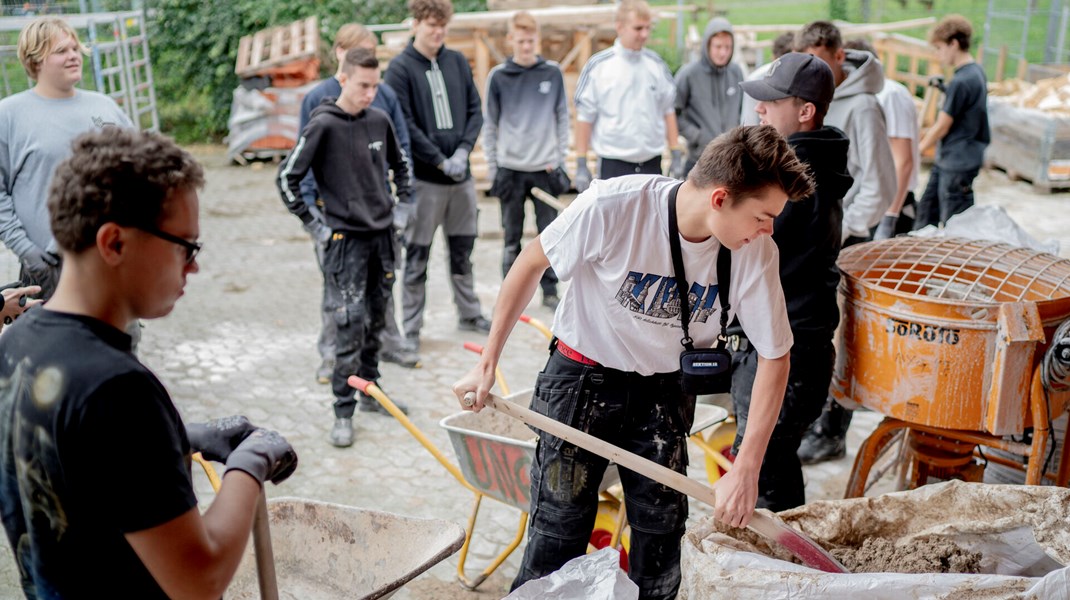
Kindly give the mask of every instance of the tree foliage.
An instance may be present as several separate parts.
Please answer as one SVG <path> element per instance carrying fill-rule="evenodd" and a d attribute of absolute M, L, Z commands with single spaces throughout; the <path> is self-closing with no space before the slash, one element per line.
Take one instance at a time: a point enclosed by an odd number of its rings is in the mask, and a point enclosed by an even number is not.
<path fill-rule="evenodd" d="M 313 2 L 294 0 L 232 0 L 225 2 L 206 0 L 148 0 L 146 6 L 152 16 L 150 35 L 155 82 L 162 129 L 184 142 L 218 141 L 225 135 L 233 91 L 240 84 L 234 70 L 240 38 L 265 28 L 313 16 L 318 16 L 324 46 L 329 47 L 339 26 L 347 22 L 374 24 L 402 22 L 407 16 L 404 0 L 320 0 Z M 457 12 L 486 9 L 485 0 L 459 0 L 453 3 Z"/>

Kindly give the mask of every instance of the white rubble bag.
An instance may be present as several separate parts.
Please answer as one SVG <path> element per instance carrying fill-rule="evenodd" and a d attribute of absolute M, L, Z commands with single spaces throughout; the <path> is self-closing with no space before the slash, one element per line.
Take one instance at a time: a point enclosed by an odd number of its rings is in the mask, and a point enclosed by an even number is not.
<path fill-rule="evenodd" d="M 728 528 L 708 517 L 686 533 L 682 543 L 682 583 L 679 598 L 693 600 L 720 598 L 747 599 L 787 598 L 897 600 L 905 598 L 978 599 L 1015 598 L 1070 599 L 1070 533 L 1070 489 L 1052 487 L 980 484 L 951 481 L 878 497 L 817 502 L 776 514 L 779 518 L 827 547 L 858 547 L 869 537 L 886 538 L 900 544 L 921 541 L 949 541 L 966 550 L 982 554 L 980 574 L 825 573 L 794 563 L 790 553 L 745 530 Z"/>
<path fill-rule="evenodd" d="M 557 600 L 637 600 L 639 593 L 638 588 L 619 567 L 620 556 L 618 551 L 612 548 L 604 548 L 593 553 L 578 557 L 566 563 L 557 571 L 540 579 L 529 581 L 512 592 L 503 600 L 543 600 L 550 598 Z"/>
<path fill-rule="evenodd" d="M 1041 241 L 1034 238 L 1028 233 L 1000 206 L 986 206 L 974 205 L 962 212 L 950 217 L 943 228 L 931 225 L 910 233 L 910 235 L 925 237 L 959 237 L 969 239 L 994 241 L 1031 249 L 1055 255 L 1059 254 L 1059 240 L 1052 238 Z"/>

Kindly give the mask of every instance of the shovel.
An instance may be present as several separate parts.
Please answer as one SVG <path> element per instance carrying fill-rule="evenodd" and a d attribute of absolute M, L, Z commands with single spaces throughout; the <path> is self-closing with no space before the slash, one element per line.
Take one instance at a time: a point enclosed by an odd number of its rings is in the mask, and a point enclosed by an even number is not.
<path fill-rule="evenodd" d="M 485 405 L 609 460 L 666 486 L 712 506 L 716 505 L 714 489 L 643 457 L 627 451 L 545 416 L 505 400 L 493 394 L 488 394 Z M 808 537 L 778 519 L 755 511 L 747 527 L 762 536 L 781 545 L 809 567 L 831 573 L 849 573 L 847 569 L 819 545 Z M 475 393 L 469 392 L 464 399 L 465 406 L 474 405 Z"/>

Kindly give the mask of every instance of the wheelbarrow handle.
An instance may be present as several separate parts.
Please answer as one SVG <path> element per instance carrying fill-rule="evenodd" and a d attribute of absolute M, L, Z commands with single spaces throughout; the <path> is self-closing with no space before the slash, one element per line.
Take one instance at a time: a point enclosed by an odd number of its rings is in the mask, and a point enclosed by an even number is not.
<path fill-rule="evenodd" d="M 715 506 L 716 496 L 714 489 L 643 457 L 630 452 L 543 415 L 489 393 L 483 404 L 545 432 L 591 452 L 675 490 L 701 501 L 711 506 Z M 752 516 L 748 528 L 762 536 L 781 544 L 810 567 L 833 573 L 847 573 L 846 569 L 822 548 L 807 537 L 771 516 L 755 511 Z M 470 392 L 464 396 L 464 404 L 474 403 L 475 394 Z"/>
<path fill-rule="evenodd" d="M 260 595 L 262 600 L 279 600 L 279 595 L 271 539 L 265 492 L 263 487 L 259 494 L 253 525 L 253 541 Z"/>

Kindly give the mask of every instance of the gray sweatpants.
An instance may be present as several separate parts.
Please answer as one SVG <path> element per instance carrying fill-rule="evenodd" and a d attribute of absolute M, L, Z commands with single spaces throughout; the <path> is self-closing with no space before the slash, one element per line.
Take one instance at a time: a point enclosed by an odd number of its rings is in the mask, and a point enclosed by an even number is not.
<path fill-rule="evenodd" d="M 480 303 L 475 291 L 470 259 L 477 233 L 477 205 L 474 181 L 470 178 L 463 182 L 446 185 L 414 180 L 414 194 L 417 204 L 416 216 L 411 220 L 405 235 L 406 251 L 402 293 L 403 327 L 406 337 L 418 339 L 423 323 L 423 313 L 426 303 L 427 266 L 433 236 L 441 224 L 449 246 L 450 283 L 459 319 L 471 319 L 481 315 Z"/>

